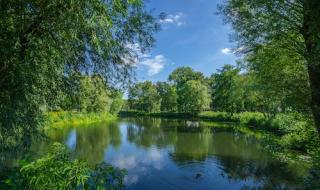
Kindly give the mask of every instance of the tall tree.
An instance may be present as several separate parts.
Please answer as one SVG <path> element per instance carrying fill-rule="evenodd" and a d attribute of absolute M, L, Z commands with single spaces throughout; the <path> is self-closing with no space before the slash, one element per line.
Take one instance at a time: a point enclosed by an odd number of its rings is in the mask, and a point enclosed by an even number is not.
<path fill-rule="evenodd" d="M 145 82 L 138 83 L 131 87 L 129 89 L 128 99 L 130 106 L 131 109 L 134 109 L 147 112 L 155 112 L 160 111 L 160 104 L 161 100 L 157 92 L 156 86 L 149 81 L 145 81 Z"/>
<path fill-rule="evenodd" d="M 158 93 L 161 98 L 161 111 L 176 111 L 177 109 L 177 95 L 176 88 L 168 83 L 166 82 L 157 82 L 156 86 L 157 88 Z"/>
<path fill-rule="evenodd" d="M 204 77 L 202 73 L 194 71 L 191 67 L 180 67 L 176 69 L 169 75 L 169 81 L 173 81 L 174 83 L 177 87 L 178 88 L 180 87 L 187 82 L 187 81 L 192 80 L 204 81 Z"/>
<path fill-rule="evenodd" d="M 24 147 L 30 144 L 30 138 L 37 130 L 42 113 L 41 106 L 47 104 L 49 94 L 53 92 L 57 81 L 75 70 L 82 73 L 99 73 L 110 82 L 116 79 L 127 82 L 131 73 L 131 65 L 123 57 L 133 58 L 135 54 L 128 46 L 128 44 L 140 43 L 141 50 L 148 50 L 154 42 L 152 35 L 159 28 L 155 18 L 146 11 L 142 0 L 109 0 L 105 1 L 97 0 L 88 1 L 84 0 L 75 1 L 71 0 L 44 1 L 40 0 L 21 1 L 10 0 L 1 3 L 0 19 L 0 55 L 2 60 L 0 64 L 0 130 L 1 152 L 11 147 Z"/>
<path fill-rule="evenodd" d="M 196 114 L 207 109 L 209 109 L 210 105 L 210 97 L 208 91 L 207 86 L 203 84 L 199 81 L 194 80 L 190 80 L 183 84 L 182 87 L 177 90 L 178 96 L 178 110 L 181 112 Z"/>
<path fill-rule="evenodd" d="M 309 80 L 311 88 L 311 107 L 318 132 L 320 132 L 320 37 L 319 33 L 320 29 L 320 1 L 312 0 L 277 0 L 273 1 L 265 0 L 228 0 L 226 3 L 219 6 L 220 11 L 225 17 L 226 21 L 232 24 L 235 31 L 234 39 L 238 42 L 238 48 L 247 53 L 255 49 L 259 48 L 264 44 L 268 44 L 273 41 L 279 42 L 281 48 L 286 49 L 303 57 L 305 60 L 309 76 Z"/>
<path fill-rule="evenodd" d="M 214 82 L 212 92 L 212 104 L 214 109 L 217 110 L 222 111 L 226 111 L 232 114 L 233 113 L 241 111 L 243 107 L 243 94 L 242 89 L 239 82 L 240 82 L 239 77 L 240 79 L 239 72 L 240 70 L 231 65 L 225 65 L 220 71 L 219 69 L 217 73 L 212 76 L 214 78 Z"/>
<path fill-rule="evenodd" d="M 261 101 L 262 101 L 266 110 L 274 110 L 287 111 L 292 110 L 305 113 L 311 113 L 310 105 L 311 99 L 310 84 L 309 86 L 307 68 L 302 57 L 285 49 L 279 48 L 277 43 L 271 43 L 267 45 L 264 45 L 256 51 L 254 51 L 246 57 L 246 67 L 253 80 L 254 90 L 258 92 L 262 97 Z"/>

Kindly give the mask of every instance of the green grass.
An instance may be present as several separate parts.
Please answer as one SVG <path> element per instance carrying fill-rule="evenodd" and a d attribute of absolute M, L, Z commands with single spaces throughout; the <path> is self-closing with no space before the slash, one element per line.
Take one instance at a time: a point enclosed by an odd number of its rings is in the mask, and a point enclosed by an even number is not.
<path fill-rule="evenodd" d="M 50 112 L 46 114 L 46 126 L 52 126 L 56 127 L 63 126 L 74 125 L 72 126 L 78 125 L 96 123 L 104 121 L 109 121 L 118 119 L 117 118 L 117 117 L 111 114 L 106 112 L 98 113 L 85 113 L 73 112 L 65 111 L 62 111 L 58 112 Z"/>
<path fill-rule="evenodd" d="M 159 112 L 149 113 L 141 111 L 133 110 L 129 110 L 127 111 L 120 111 L 119 114 L 120 117 L 154 117 L 171 118 L 194 118 L 195 116 L 191 114 L 187 113 L 171 112 Z"/>

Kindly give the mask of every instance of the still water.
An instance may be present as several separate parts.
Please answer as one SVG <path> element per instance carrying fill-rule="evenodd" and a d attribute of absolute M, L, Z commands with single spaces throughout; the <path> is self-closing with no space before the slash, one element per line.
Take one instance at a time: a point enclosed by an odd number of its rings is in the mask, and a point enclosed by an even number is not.
<path fill-rule="evenodd" d="M 302 166 L 297 165 L 280 163 L 270 157 L 255 137 L 243 134 L 234 130 L 228 130 L 218 127 L 228 124 L 197 122 L 182 120 L 172 120 L 148 118 L 127 118 L 111 123 L 105 123 L 73 128 L 60 128 L 49 131 L 49 135 L 53 140 L 61 142 L 68 146 L 75 157 L 84 159 L 93 165 L 104 161 L 118 167 L 126 169 L 128 173 L 125 180 L 127 190 L 191 190 L 259 189 L 296 189 L 301 183 L 301 178 L 304 174 Z"/>

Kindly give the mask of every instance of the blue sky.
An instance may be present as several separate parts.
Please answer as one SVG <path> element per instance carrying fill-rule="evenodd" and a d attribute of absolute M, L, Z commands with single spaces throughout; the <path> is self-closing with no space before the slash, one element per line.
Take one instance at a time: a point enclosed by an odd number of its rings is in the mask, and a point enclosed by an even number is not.
<path fill-rule="evenodd" d="M 168 75 L 175 69 L 182 66 L 189 66 L 198 71 L 203 72 L 207 77 L 225 64 L 234 64 L 237 57 L 233 54 L 231 48 L 235 46 L 229 40 L 229 36 L 232 32 L 231 26 L 223 24 L 222 15 L 217 15 L 217 5 L 224 0 L 150 0 L 147 5 L 149 9 L 155 8 L 154 13 L 156 15 L 164 11 L 167 15 L 166 20 L 161 20 L 162 26 L 162 30 L 154 36 L 157 40 L 154 49 L 142 59 L 139 63 L 136 70 L 138 81 L 148 80 L 155 81 L 162 81 L 167 80 Z"/>

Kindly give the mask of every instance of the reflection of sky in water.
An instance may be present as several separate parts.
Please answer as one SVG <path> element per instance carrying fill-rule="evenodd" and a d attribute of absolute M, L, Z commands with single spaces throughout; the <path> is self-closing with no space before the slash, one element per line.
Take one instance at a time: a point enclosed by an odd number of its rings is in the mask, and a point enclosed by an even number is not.
<path fill-rule="evenodd" d="M 67 147 L 73 150 L 75 149 L 77 141 L 76 133 L 76 129 L 73 129 L 68 136 L 68 137 L 65 143 Z"/>
<path fill-rule="evenodd" d="M 116 149 L 113 147 L 109 147 L 105 152 L 105 160 L 115 166 L 124 169 L 128 170 L 128 175 L 125 180 L 128 185 L 133 184 L 138 182 L 139 178 L 146 175 L 153 170 L 160 170 L 164 168 L 165 159 L 169 159 L 165 156 L 168 150 L 162 150 L 155 148 L 157 147 L 152 147 L 148 149 L 143 149 L 138 147 L 134 144 L 127 141 L 127 125 L 123 124 L 120 125 L 121 137 L 122 144 L 120 149 Z"/>
<path fill-rule="evenodd" d="M 130 125 L 126 122 L 120 122 L 114 126 L 103 126 L 95 128 L 88 128 L 82 132 L 80 128 L 70 130 L 63 141 L 71 149 L 89 158 L 100 158 L 117 167 L 128 170 L 128 174 L 125 179 L 126 189 L 141 190 L 150 189 L 154 190 L 163 189 L 169 189 L 174 190 L 183 189 L 187 190 L 200 189 L 251 189 L 260 185 L 276 180 L 280 188 L 285 189 L 285 184 L 292 179 L 285 178 L 290 174 L 282 172 L 278 165 L 272 165 L 267 158 L 268 157 L 257 143 L 245 138 L 241 135 L 237 135 L 229 132 L 221 132 L 211 133 L 205 130 L 193 130 L 201 125 L 199 122 L 186 122 L 182 125 L 189 127 L 179 131 L 172 127 L 166 129 L 162 127 L 148 123 L 142 126 L 136 125 L 132 123 Z M 91 150 L 97 155 L 87 155 L 86 149 Z M 113 139 L 121 139 L 121 143 L 113 144 Z M 167 126 L 173 125 L 169 122 Z"/>

